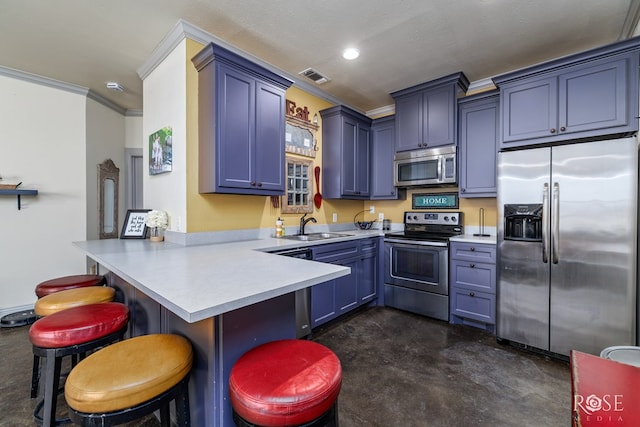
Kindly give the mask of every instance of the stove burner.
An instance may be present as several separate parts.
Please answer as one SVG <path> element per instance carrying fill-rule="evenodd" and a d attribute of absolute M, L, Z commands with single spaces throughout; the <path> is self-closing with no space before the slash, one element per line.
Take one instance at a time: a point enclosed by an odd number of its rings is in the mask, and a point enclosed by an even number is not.
<path fill-rule="evenodd" d="M 404 219 L 404 232 L 390 233 L 385 234 L 385 238 L 390 238 L 404 240 L 444 242 L 448 241 L 450 237 L 460 235 L 464 233 L 462 222 L 462 212 L 440 212 L 436 213 L 430 212 L 405 212 Z"/>

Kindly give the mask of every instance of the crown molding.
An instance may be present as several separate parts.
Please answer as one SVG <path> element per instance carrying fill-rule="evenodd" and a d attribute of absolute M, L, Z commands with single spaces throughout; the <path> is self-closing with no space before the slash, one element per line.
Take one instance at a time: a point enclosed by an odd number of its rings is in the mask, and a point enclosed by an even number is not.
<path fill-rule="evenodd" d="M 108 108 L 122 115 L 133 116 L 142 116 L 141 110 L 128 110 L 107 99 L 95 92 L 85 87 L 69 83 L 43 76 L 3 66 L 0 66 L 0 75 L 20 80 L 39 85 L 61 90 L 72 93 L 84 96 L 95 101 Z"/>
<path fill-rule="evenodd" d="M 85 96 L 88 94 L 89 90 L 88 88 L 68 83 L 50 78 L 14 69 L 8 67 L 0 66 L 0 74 L 9 77 L 44 86 L 62 90 L 73 93 Z"/>
<path fill-rule="evenodd" d="M 390 115 L 395 114 L 395 105 L 391 104 L 393 105 L 388 105 L 371 110 L 366 111 L 365 114 L 368 117 L 373 118 L 377 118 Z"/>
<path fill-rule="evenodd" d="M 299 88 L 319 98 L 336 105 L 344 105 L 363 114 L 362 110 L 346 104 L 338 98 L 325 92 L 311 84 L 302 80 L 299 75 L 292 75 L 257 57 L 240 49 L 192 24 L 184 20 L 180 19 L 158 45 L 147 60 L 137 71 L 139 77 L 143 80 L 158 66 L 162 63 L 171 52 L 186 38 L 193 40 L 203 45 L 213 43 L 247 59 L 261 66 L 294 82 L 293 84 Z"/>

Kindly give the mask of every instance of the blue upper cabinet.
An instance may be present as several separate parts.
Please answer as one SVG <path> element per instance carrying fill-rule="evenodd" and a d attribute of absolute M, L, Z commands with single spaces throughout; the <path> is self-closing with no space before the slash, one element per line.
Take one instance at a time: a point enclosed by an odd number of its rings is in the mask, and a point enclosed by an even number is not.
<path fill-rule="evenodd" d="M 320 111 L 322 122 L 322 155 L 323 175 L 324 175 L 322 196 L 329 199 L 369 199 L 370 191 L 371 131 L 371 119 L 345 106 L 336 106 Z"/>
<path fill-rule="evenodd" d="M 371 143 L 371 190 L 370 199 L 375 200 L 381 200 L 388 199 L 393 200 L 406 198 L 406 189 L 402 189 L 394 187 L 394 165 L 395 119 L 394 115 L 372 120 L 371 130 L 372 134 Z"/>
<path fill-rule="evenodd" d="M 395 101 L 396 122 L 395 135 L 395 152 L 409 151 L 446 145 L 456 145 L 457 116 L 457 105 L 456 101 L 458 89 L 463 92 L 468 88 L 469 81 L 463 73 L 459 72 L 442 78 L 395 92 L 391 94 Z"/>
<path fill-rule="evenodd" d="M 500 88 L 501 128 L 501 149 L 566 141 L 573 139 L 590 138 L 638 131 L 638 40 L 631 40 L 564 58 L 494 78 L 494 82 Z"/>
<path fill-rule="evenodd" d="M 285 189 L 284 173 L 285 161 L 285 92 L 292 82 L 217 45 L 209 44 L 191 60 L 199 73 L 199 193 L 224 193 L 266 195 L 282 195 Z"/>
<path fill-rule="evenodd" d="M 485 197 L 496 197 L 496 162 L 499 139 L 499 95 L 496 90 L 466 97 L 459 100 L 459 117 L 460 121 L 458 150 L 459 162 L 459 194 L 460 198 Z"/>

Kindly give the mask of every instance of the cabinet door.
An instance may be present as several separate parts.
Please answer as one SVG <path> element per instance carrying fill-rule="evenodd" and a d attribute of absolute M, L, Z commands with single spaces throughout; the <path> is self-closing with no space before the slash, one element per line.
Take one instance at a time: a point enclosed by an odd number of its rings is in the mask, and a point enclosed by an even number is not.
<path fill-rule="evenodd" d="M 456 123 L 455 119 L 456 103 L 455 88 L 452 84 L 444 87 L 425 91 L 423 95 L 422 118 L 423 123 L 422 136 L 423 147 L 430 148 L 438 146 L 451 145 L 456 143 L 455 132 Z"/>
<path fill-rule="evenodd" d="M 335 301 L 336 301 L 335 291 L 336 287 L 336 281 L 335 279 L 313 286 L 311 289 L 311 314 L 312 328 L 320 325 L 334 318 L 337 314 Z"/>
<path fill-rule="evenodd" d="M 496 96 L 488 100 L 461 105 L 460 109 L 459 152 L 459 191 L 460 197 L 496 197 L 496 160 L 498 148 L 498 129 L 499 123 L 498 100 Z"/>
<path fill-rule="evenodd" d="M 371 130 L 371 186 L 370 199 L 398 199 L 398 190 L 393 186 L 394 178 L 393 160 L 394 154 L 395 125 L 394 120 L 388 120 L 379 125 L 373 124 Z"/>
<path fill-rule="evenodd" d="M 628 123 L 626 87 L 628 62 L 627 58 L 612 62 L 606 62 L 561 75 L 559 79 L 559 133 L 570 133 L 621 126 L 626 126 Z"/>
<path fill-rule="evenodd" d="M 356 145 L 355 148 L 356 151 L 354 155 L 355 161 L 353 168 L 355 172 L 355 185 L 356 195 L 366 197 L 370 195 L 370 151 L 371 147 L 370 140 L 370 128 L 365 126 L 362 124 L 358 124 Z"/>
<path fill-rule="evenodd" d="M 255 179 L 249 184 L 263 190 L 284 191 L 285 138 L 284 115 L 285 95 L 284 91 L 258 81 L 256 85 L 256 107 L 255 160 Z"/>
<path fill-rule="evenodd" d="M 216 180 L 220 187 L 235 188 L 252 188 L 251 184 L 254 180 L 254 145 L 255 79 L 231 69 L 221 65 L 218 72 L 219 104 L 219 110 L 218 137 L 216 147 L 217 154 L 216 163 L 218 174 Z"/>
<path fill-rule="evenodd" d="M 360 303 L 365 303 L 376 297 L 377 293 L 377 276 L 378 266 L 377 264 L 378 258 L 375 253 L 364 256 L 360 261 L 359 266 L 358 291 L 358 299 Z"/>
<path fill-rule="evenodd" d="M 396 98 L 396 122 L 395 151 L 398 152 L 418 149 L 422 148 L 423 138 L 423 97 L 421 92 Z"/>
<path fill-rule="evenodd" d="M 355 308 L 359 304 L 358 295 L 358 265 L 360 260 L 356 258 L 357 259 L 346 260 L 342 262 L 336 263 L 351 268 L 351 274 L 335 279 L 335 304 L 338 315 L 339 315 Z"/>
<path fill-rule="evenodd" d="M 356 195 L 357 190 L 356 185 L 356 171 L 355 169 L 356 159 L 358 128 L 356 121 L 346 117 L 342 119 L 342 163 L 341 167 L 342 183 L 342 195 Z"/>
<path fill-rule="evenodd" d="M 501 89 L 502 133 L 502 142 L 509 146 L 509 142 L 557 135 L 557 76 L 505 86 Z"/>

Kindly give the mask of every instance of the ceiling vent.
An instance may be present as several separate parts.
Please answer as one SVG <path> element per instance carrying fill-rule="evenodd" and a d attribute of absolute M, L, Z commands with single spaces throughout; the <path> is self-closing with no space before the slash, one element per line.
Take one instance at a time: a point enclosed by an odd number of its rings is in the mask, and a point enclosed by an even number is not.
<path fill-rule="evenodd" d="M 310 79 L 316 83 L 317 84 L 322 84 L 330 80 L 328 77 L 324 76 L 315 70 L 311 68 L 308 68 L 298 73 Z"/>

